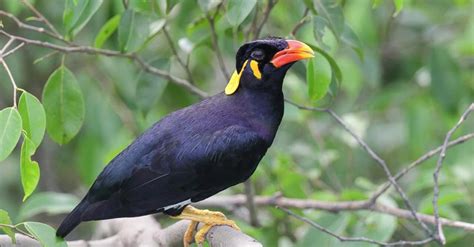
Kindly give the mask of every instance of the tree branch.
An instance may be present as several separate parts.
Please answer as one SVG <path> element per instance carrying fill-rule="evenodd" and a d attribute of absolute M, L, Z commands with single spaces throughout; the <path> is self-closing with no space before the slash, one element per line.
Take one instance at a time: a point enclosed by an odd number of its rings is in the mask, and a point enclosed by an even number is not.
<path fill-rule="evenodd" d="M 398 184 L 391 173 L 385 161 L 380 157 L 370 148 L 368 144 L 359 137 L 356 133 L 351 130 L 348 126 L 335 112 L 330 109 L 325 110 L 329 114 L 350 134 L 369 155 L 372 159 L 376 161 L 385 173 L 389 181 L 395 188 L 400 195 L 405 204 L 412 214 L 416 220 L 422 227 L 428 235 L 432 235 L 431 231 L 418 217 L 414 208 L 411 204 L 407 196 L 402 189 Z"/>
<path fill-rule="evenodd" d="M 5 52 L 8 48 L 14 41 L 14 39 L 10 38 L 9 40 L 0 51 L 0 62 L 4 68 L 9 78 L 13 88 L 13 107 L 16 108 L 17 106 L 17 101 L 16 103 L 17 96 L 17 92 L 19 89 L 9 68 L 7 64 L 3 58 L 12 53 L 18 49 L 22 46 L 22 44 L 5 53 Z"/>
<path fill-rule="evenodd" d="M 67 43 L 69 43 L 70 42 L 66 41 L 53 25 L 48 21 L 48 19 L 43 16 L 32 4 L 27 1 L 29 0 L 21 0 L 23 4 L 27 6 L 39 19 L 41 21 L 49 27 L 49 28 L 55 36 L 56 36 L 61 40 Z"/>
<path fill-rule="evenodd" d="M 411 219 L 415 219 L 410 211 L 408 210 L 388 206 L 378 203 L 373 204 L 370 200 L 350 201 L 342 201 L 334 202 L 320 201 L 308 199 L 285 198 L 280 195 L 274 196 L 255 196 L 254 201 L 256 206 L 276 206 L 284 208 L 315 209 L 332 212 L 369 210 L 395 216 L 400 218 Z M 230 206 L 237 207 L 245 207 L 246 203 L 246 196 L 242 194 L 238 195 L 226 196 L 214 196 L 195 204 L 198 206 L 203 207 L 214 207 L 225 208 Z M 447 226 L 455 228 L 459 228 L 469 232 L 474 232 L 474 223 L 469 223 L 441 218 L 440 222 L 443 226 Z M 418 213 L 416 213 L 418 219 L 426 223 L 434 224 L 434 216 Z"/>
<path fill-rule="evenodd" d="M 261 22 L 256 29 L 254 35 L 254 39 L 258 39 L 260 37 L 261 31 L 263 27 L 267 21 L 271 11 L 277 2 L 277 0 L 268 0 L 268 2 L 265 9 L 263 14 L 263 18 Z"/>
<path fill-rule="evenodd" d="M 464 112 L 459 120 L 452 129 L 449 130 L 444 140 L 434 173 L 433 172 L 434 186 L 433 193 L 434 193 L 432 202 L 434 210 L 435 224 L 435 230 L 438 238 L 440 242 L 444 245 L 446 241 L 442 228 L 442 225 L 440 221 L 439 211 L 438 207 L 439 187 L 438 177 L 442 167 L 443 160 L 445 159 L 447 147 L 448 147 L 449 141 L 452 135 L 461 125 L 466 119 L 473 110 L 474 112 L 474 103 L 471 103 L 470 105 Z"/>
<path fill-rule="evenodd" d="M 400 171 L 394 176 L 395 180 L 398 180 L 414 168 L 426 161 L 440 152 L 443 146 L 442 145 L 432 150 L 431 150 L 423 155 L 406 167 L 404 168 Z M 469 140 L 474 138 L 474 133 L 470 133 L 460 137 L 448 143 L 447 148 L 463 143 Z M 385 193 L 388 188 L 390 188 L 391 184 L 389 182 L 385 182 L 387 183 L 382 184 L 371 197 L 369 200 L 374 201 L 384 193 Z"/>
<path fill-rule="evenodd" d="M 307 22 L 309 18 L 307 17 L 310 10 L 309 8 L 306 8 L 304 12 L 303 16 L 299 22 L 295 25 L 290 34 L 291 34 L 292 37 L 295 37 L 300 28 Z"/>
<path fill-rule="evenodd" d="M 175 47 L 171 37 L 167 30 L 166 31 L 167 25 L 165 24 L 162 29 L 165 36 L 168 42 L 170 48 L 172 52 L 176 57 L 178 62 L 185 71 L 188 77 L 188 79 L 191 84 L 195 84 L 193 77 L 189 68 L 188 64 L 183 61 L 180 57 L 176 48 Z"/>
<path fill-rule="evenodd" d="M 244 186 L 246 198 L 246 205 L 249 212 L 249 214 L 250 224 L 255 227 L 259 226 L 260 224 L 257 215 L 257 211 L 254 200 L 255 194 L 254 195 L 253 185 L 250 178 L 244 182 Z"/>
<path fill-rule="evenodd" d="M 25 23 L 21 21 L 14 15 L 10 13 L 0 10 L 0 16 L 4 16 L 9 18 L 14 21 L 19 28 L 21 28 L 32 31 L 45 34 L 53 38 L 61 41 L 65 43 L 70 44 L 70 42 L 69 42 L 62 37 L 59 33 L 54 33 L 44 29 L 45 28 L 33 26 Z M 27 1 L 22 1 L 25 2 Z"/>
<path fill-rule="evenodd" d="M 414 218 L 422 227 L 427 234 L 431 236 L 433 235 L 432 231 L 427 227 L 425 223 L 418 218 L 416 211 L 409 200 L 403 189 L 399 186 L 388 167 L 385 161 L 373 151 L 373 149 L 354 132 L 333 110 L 329 109 L 324 109 L 308 107 L 299 105 L 291 101 L 286 101 L 300 109 L 312 111 L 323 111 L 327 113 L 335 119 L 338 124 L 342 126 L 344 130 L 350 134 L 369 155 L 384 171 L 389 181 L 395 188 L 401 197 L 404 203 L 412 214 Z"/>
<path fill-rule="evenodd" d="M 85 240 L 68 241 L 68 247 L 110 247 L 155 246 L 182 246 L 183 236 L 190 222 L 185 220 L 180 221 L 172 225 L 162 229 L 159 223 L 154 220 L 152 216 L 142 216 L 144 217 L 124 218 L 101 221 L 98 227 L 98 231 L 105 237 L 101 239 L 85 241 Z M 211 246 L 227 246 L 242 247 L 246 246 L 257 247 L 263 246 L 252 238 L 239 231 L 227 226 L 214 226 L 207 234 L 206 239 Z M 6 235 L 0 235 L 0 246 L 4 247 L 23 246 L 40 246 L 39 242 L 22 234 L 16 234 L 17 244 L 13 245 L 10 238 Z"/>
<path fill-rule="evenodd" d="M 230 80 L 230 75 L 226 68 L 222 54 L 218 44 L 218 40 L 217 33 L 215 27 L 215 18 L 222 4 L 221 2 L 216 8 L 216 13 L 213 17 L 208 13 L 206 13 L 206 18 L 208 21 L 211 31 L 211 38 L 214 51 L 218 60 L 218 63 L 220 67 L 221 71 L 223 75 L 226 80 Z"/>
<path fill-rule="evenodd" d="M 208 94 L 190 83 L 190 82 L 184 79 L 172 75 L 165 71 L 159 69 L 144 61 L 144 60 L 134 53 L 122 53 L 118 51 L 103 49 L 96 48 L 88 46 L 81 46 L 77 45 L 65 46 L 58 45 L 47 42 L 36 40 L 26 38 L 10 34 L 3 30 L 0 30 L 0 34 L 2 34 L 8 37 L 25 43 L 25 44 L 38 46 L 47 48 L 58 51 L 64 53 L 82 53 L 92 55 L 101 55 L 113 57 L 117 57 L 126 58 L 130 59 L 134 61 L 144 70 L 149 73 L 157 75 L 163 77 L 167 79 L 173 83 L 178 85 L 182 87 L 201 98 L 204 98 L 208 96 Z"/>
<path fill-rule="evenodd" d="M 313 221 L 308 218 L 298 215 L 290 210 L 286 209 L 287 208 L 278 207 L 289 215 L 312 226 L 313 227 L 338 239 L 339 241 L 344 242 L 363 242 L 375 244 L 385 246 L 401 246 L 399 245 L 407 246 L 422 245 L 433 241 L 432 237 L 423 240 L 417 241 L 403 241 L 405 240 L 394 242 L 384 242 L 378 241 L 364 237 L 344 237 L 339 235 L 320 225 Z"/>

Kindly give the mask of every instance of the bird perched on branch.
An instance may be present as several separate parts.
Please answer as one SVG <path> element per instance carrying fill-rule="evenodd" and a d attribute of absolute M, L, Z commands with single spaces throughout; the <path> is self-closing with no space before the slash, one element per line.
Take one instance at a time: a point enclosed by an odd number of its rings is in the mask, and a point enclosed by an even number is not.
<path fill-rule="evenodd" d="M 85 197 L 64 220 L 57 231 L 57 236 L 64 237 L 76 227 L 80 222 L 125 217 L 139 216 L 161 212 L 179 219 L 187 219 L 192 221 L 184 236 L 184 244 L 188 245 L 192 241 L 195 228 L 199 222 L 205 224 L 194 236 L 196 243 L 202 243 L 212 226 L 224 224 L 238 229 L 236 224 L 225 217 L 222 213 L 196 209 L 188 204 L 205 199 L 229 187 L 242 182 L 249 178 L 273 141 L 282 118 L 284 109 L 284 99 L 282 89 L 283 80 L 287 71 L 296 61 L 314 56 L 312 49 L 302 42 L 277 38 L 267 38 L 247 43 L 240 47 L 236 55 L 236 69 L 226 87 L 224 92 L 205 99 L 200 102 L 167 115 L 147 130 L 108 164 L 100 174 Z"/>

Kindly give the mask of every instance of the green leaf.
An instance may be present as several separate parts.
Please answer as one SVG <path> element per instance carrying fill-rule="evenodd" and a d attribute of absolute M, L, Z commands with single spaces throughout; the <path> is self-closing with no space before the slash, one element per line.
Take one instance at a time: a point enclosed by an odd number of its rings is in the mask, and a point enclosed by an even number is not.
<path fill-rule="evenodd" d="M 255 6 L 257 2 L 257 0 L 248 0 L 244 1 L 240 0 L 229 0 L 227 6 L 227 10 L 226 15 L 227 19 L 231 25 L 235 27 L 236 26 L 240 25 L 250 13 Z"/>
<path fill-rule="evenodd" d="M 66 29 L 68 38 L 71 39 L 82 29 L 96 12 L 102 4 L 103 0 L 79 0 L 75 3 L 71 5 L 71 0 L 67 0 L 66 5 L 63 16 L 63 20 L 65 28 Z"/>
<path fill-rule="evenodd" d="M 23 143 L 21 147 L 20 166 L 21 180 L 24 192 L 23 202 L 33 193 L 33 192 L 37 186 L 40 176 L 40 171 L 39 166 L 37 162 L 32 160 L 31 157 L 35 152 L 36 148 L 35 144 L 26 136 L 23 137 Z"/>
<path fill-rule="evenodd" d="M 23 129 L 26 133 L 26 135 L 34 144 L 37 149 L 43 139 L 46 127 L 46 115 L 43 106 L 39 100 L 33 95 L 25 91 L 22 94 L 19 101 L 18 109 L 22 119 L 22 125 Z"/>
<path fill-rule="evenodd" d="M 352 189 L 344 189 L 340 195 L 340 198 L 343 200 L 353 200 L 351 201 L 360 200 L 364 200 L 368 199 L 367 195 L 365 194 L 364 193 L 364 192 L 354 188 Z"/>
<path fill-rule="evenodd" d="M 310 60 L 307 64 L 307 72 L 308 94 L 312 101 L 317 101 L 325 96 L 328 91 L 331 80 L 332 73 L 331 70 L 331 66 L 325 58 L 321 56 L 317 56 Z"/>
<path fill-rule="evenodd" d="M 134 10 L 128 9 L 122 14 L 118 30 L 118 37 L 119 45 L 120 49 L 124 52 L 127 51 L 127 44 L 128 44 L 130 39 L 131 39 L 133 29 L 135 14 Z"/>
<path fill-rule="evenodd" d="M 313 34 L 316 40 L 322 47 L 326 47 L 326 46 L 323 41 L 324 33 L 325 35 L 325 29 L 327 25 L 328 27 L 328 21 L 320 16 L 315 15 L 312 17 L 313 23 Z"/>
<path fill-rule="evenodd" d="M 67 247 L 67 246 L 66 242 L 62 239 L 58 237 L 56 237 L 55 230 L 55 229 L 48 225 L 42 223 L 36 222 L 24 222 L 23 224 L 30 234 L 31 234 L 39 241 L 42 246 L 49 247 Z"/>
<path fill-rule="evenodd" d="M 393 0 L 395 7 L 395 13 L 393 15 L 394 17 L 398 15 L 403 8 L 404 2 L 404 0 Z"/>
<path fill-rule="evenodd" d="M 305 197 L 305 192 L 303 187 L 304 183 L 301 182 L 305 180 L 305 176 L 295 170 L 296 165 L 292 159 L 289 155 L 282 154 L 277 156 L 276 163 L 275 173 L 282 179 L 279 179 L 279 185 L 281 188 L 280 190 L 286 195 L 290 197 L 302 198 Z"/>
<path fill-rule="evenodd" d="M 13 150 L 18 142 L 19 138 L 20 138 L 22 125 L 21 121 L 21 117 L 17 110 L 11 106 L 0 111 L 0 161 L 1 161 L 7 158 Z"/>
<path fill-rule="evenodd" d="M 43 90 L 43 101 L 47 118 L 47 131 L 50 137 L 56 142 L 60 144 L 64 144 L 70 141 L 79 131 L 83 122 L 85 113 L 83 95 L 72 72 L 64 66 L 61 66 L 53 72 L 49 78 Z"/>
<path fill-rule="evenodd" d="M 25 202 L 21 206 L 20 210 L 18 214 L 18 220 L 23 220 L 34 216 L 41 213 L 54 214 L 68 213 L 79 203 L 79 199 L 75 196 L 70 194 L 63 193 L 49 192 L 40 192 L 34 194 Z"/>
<path fill-rule="evenodd" d="M 373 0 L 372 7 L 373 8 L 377 8 L 382 2 L 382 0 Z"/>
<path fill-rule="evenodd" d="M 318 1 L 314 1 L 314 4 L 318 13 L 318 15 L 327 20 L 328 24 L 328 28 L 332 31 L 338 40 L 342 34 L 344 30 L 344 18 L 341 6 L 336 2 L 332 0 L 320 0 Z"/>
<path fill-rule="evenodd" d="M 147 17 L 141 14 L 130 9 L 127 9 L 122 15 L 118 29 L 118 34 L 119 46 L 122 52 L 130 51 L 134 51 L 141 47 L 141 46 L 146 40 L 149 36 L 150 32 L 149 21 Z"/>
<path fill-rule="evenodd" d="M 175 11 L 181 7 L 180 1 L 176 0 L 160 0 L 158 4 L 161 11 L 161 14 L 164 15 L 168 16 L 170 15 L 174 15 Z M 218 0 L 216 6 L 218 5 L 220 0 Z M 194 4 L 192 3 L 187 3 L 190 4 Z"/>
<path fill-rule="evenodd" d="M 209 0 L 198 0 L 199 7 L 200 7 L 202 11 L 207 12 L 208 12 L 217 6 L 221 1 Z"/>
<path fill-rule="evenodd" d="M 329 89 L 328 93 L 333 96 L 336 95 L 342 81 L 342 74 L 341 70 L 339 66 L 332 56 L 320 47 L 309 44 L 308 44 L 314 51 L 322 55 L 329 63 L 331 67 L 332 72 L 330 86 L 329 84 Z"/>
<path fill-rule="evenodd" d="M 111 35 L 115 32 L 119 25 L 120 21 L 120 15 L 115 15 L 115 16 L 108 20 L 102 27 L 97 35 L 95 39 L 94 46 L 98 48 L 101 48 Z"/>
<path fill-rule="evenodd" d="M 8 212 L 7 212 L 4 210 L 0 209 L 0 224 L 12 225 L 12 222 L 9 216 Z M 0 229 L 11 238 L 13 244 L 15 244 L 16 243 L 15 234 L 13 230 L 12 229 L 8 227 L 0 226 Z"/>
<path fill-rule="evenodd" d="M 361 216 L 356 225 L 355 228 L 354 236 L 359 236 L 384 242 L 390 240 L 397 227 L 397 218 L 393 216 L 385 214 L 374 212 L 361 212 L 360 214 Z M 361 246 L 360 244 L 355 246 Z"/>
<path fill-rule="evenodd" d="M 322 213 L 322 216 L 315 220 L 314 221 L 318 224 L 337 234 L 342 234 L 347 227 L 349 223 L 350 218 L 350 214 L 348 213 L 330 214 L 332 213 Z M 301 242 L 297 245 L 298 247 L 311 246 L 315 246 L 315 242 L 318 246 L 338 246 L 342 243 L 335 238 L 315 228 L 311 227 L 306 233 Z"/>
<path fill-rule="evenodd" d="M 158 19 L 158 20 L 152 22 L 149 27 L 150 33 L 152 37 L 154 35 L 162 30 L 166 23 L 166 19 Z"/>
<path fill-rule="evenodd" d="M 19 1 L 4 1 L 4 6 L 3 6 L 7 11 L 16 16 L 21 12 L 22 8 L 24 5 Z"/>
<path fill-rule="evenodd" d="M 339 83 L 342 81 L 342 73 L 337 63 L 331 55 L 322 49 L 316 46 L 310 45 L 311 48 L 315 51 L 324 56 L 330 64 L 331 66 L 332 71 L 335 75 L 335 78 L 338 84 Z"/>
<path fill-rule="evenodd" d="M 465 87 L 462 80 L 459 66 L 445 48 L 441 47 L 432 47 L 429 63 L 431 79 L 431 91 L 435 100 L 442 105 L 444 109 L 452 112 L 456 111 L 459 103 L 459 99 L 463 98 L 465 92 L 463 88 Z"/>
<path fill-rule="evenodd" d="M 360 59 L 363 59 L 363 55 L 362 44 L 359 38 L 352 28 L 346 24 L 344 30 L 344 31 L 341 37 L 341 41 L 343 42 L 352 48 L 358 55 Z"/>
<path fill-rule="evenodd" d="M 148 112 L 157 102 L 160 98 L 166 88 L 168 82 L 165 78 L 161 77 L 157 77 L 143 71 L 139 75 L 137 79 L 136 98 L 136 102 L 137 106 L 145 112 Z M 157 68 L 168 71 L 170 67 L 170 60 L 165 58 L 161 58 L 150 63 Z"/>
<path fill-rule="evenodd" d="M 137 12 L 141 12 L 146 13 L 146 12 L 151 13 L 153 13 L 153 10 L 158 7 L 156 6 L 155 6 L 158 1 L 154 0 L 127 0 L 128 5 L 127 9 L 132 9 Z"/>
<path fill-rule="evenodd" d="M 466 198 L 466 194 L 458 190 L 454 187 L 448 186 L 442 186 L 440 190 L 438 201 L 438 207 L 440 216 L 449 218 L 455 220 L 459 220 L 459 213 L 456 211 L 454 206 L 458 206 L 464 202 L 462 200 Z M 425 193 L 425 195 L 422 199 L 419 206 L 419 211 L 426 214 L 433 214 L 434 211 L 432 202 L 433 198 L 433 193 L 432 192 L 428 193 Z"/>
<path fill-rule="evenodd" d="M 375 212 L 363 211 L 357 213 L 357 219 L 355 219 L 355 224 L 352 235 L 356 237 L 364 237 L 382 242 L 386 242 L 390 240 L 395 231 L 397 227 L 397 218 L 391 215 Z M 397 206 L 395 202 L 390 198 L 386 196 L 383 196 L 379 199 L 382 204 L 393 207 Z M 344 242 L 337 245 L 343 247 L 357 247 L 368 246 L 364 244 L 356 242 Z M 376 245 L 369 245 L 374 246 Z"/>
<path fill-rule="evenodd" d="M 306 7 L 310 9 L 313 14 L 315 14 L 316 13 L 316 9 L 315 8 L 312 0 L 304 0 L 304 3 Z"/>

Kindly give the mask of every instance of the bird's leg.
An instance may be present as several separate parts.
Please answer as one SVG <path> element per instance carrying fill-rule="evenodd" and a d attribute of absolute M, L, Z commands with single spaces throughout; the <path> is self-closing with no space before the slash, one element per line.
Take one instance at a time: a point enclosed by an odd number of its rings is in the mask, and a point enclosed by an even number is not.
<path fill-rule="evenodd" d="M 204 225 L 195 235 L 194 239 L 197 244 L 200 244 L 204 242 L 206 235 L 211 228 L 216 225 L 226 225 L 238 230 L 241 229 L 236 225 L 234 221 L 227 219 L 223 213 L 215 211 L 204 210 L 200 210 L 188 205 L 184 209 L 180 215 L 174 217 L 172 218 L 192 220 L 185 233 L 183 240 L 185 246 L 188 246 L 192 241 L 192 237 L 195 229 L 198 223 L 203 223 Z"/>
<path fill-rule="evenodd" d="M 192 243 L 194 232 L 196 229 L 199 222 L 195 221 L 191 221 L 191 222 L 187 228 L 184 235 L 183 240 L 183 246 L 186 247 L 187 247 Z"/>

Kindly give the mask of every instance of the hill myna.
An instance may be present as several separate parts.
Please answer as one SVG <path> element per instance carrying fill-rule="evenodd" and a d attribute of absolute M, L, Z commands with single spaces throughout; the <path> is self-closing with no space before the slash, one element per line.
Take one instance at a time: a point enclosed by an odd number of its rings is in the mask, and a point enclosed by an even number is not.
<path fill-rule="evenodd" d="M 224 224 L 238 229 L 235 223 L 225 217 L 222 213 L 196 209 L 188 204 L 203 200 L 229 187 L 242 182 L 249 178 L 272 143 L 283 116 L 284 108 L 284 100 L 282 85 L 286 72 L 296 61 L 313 57 L 314 53 L 310 47 L 299 41 L 272 37 L 250 42 L 241 46 L 236 55 L 236 69 L 223 92 L 207 98 L 197 103 L 169 114 L 156 123 L 135 140 L 109 163 L 100 174 L 84 198 L 64 220 L 57 231 L 57 236 L 64 237 L 81 222 L 162 213 L 181 219 L 188 219 L 192 221 L 184 237 L 185 246 L 191 242 L 196 225 L 200 222 L 205 225 L 195 235 L 196 243 L 203 243 L 205 236 L 212 226 Z"/>

